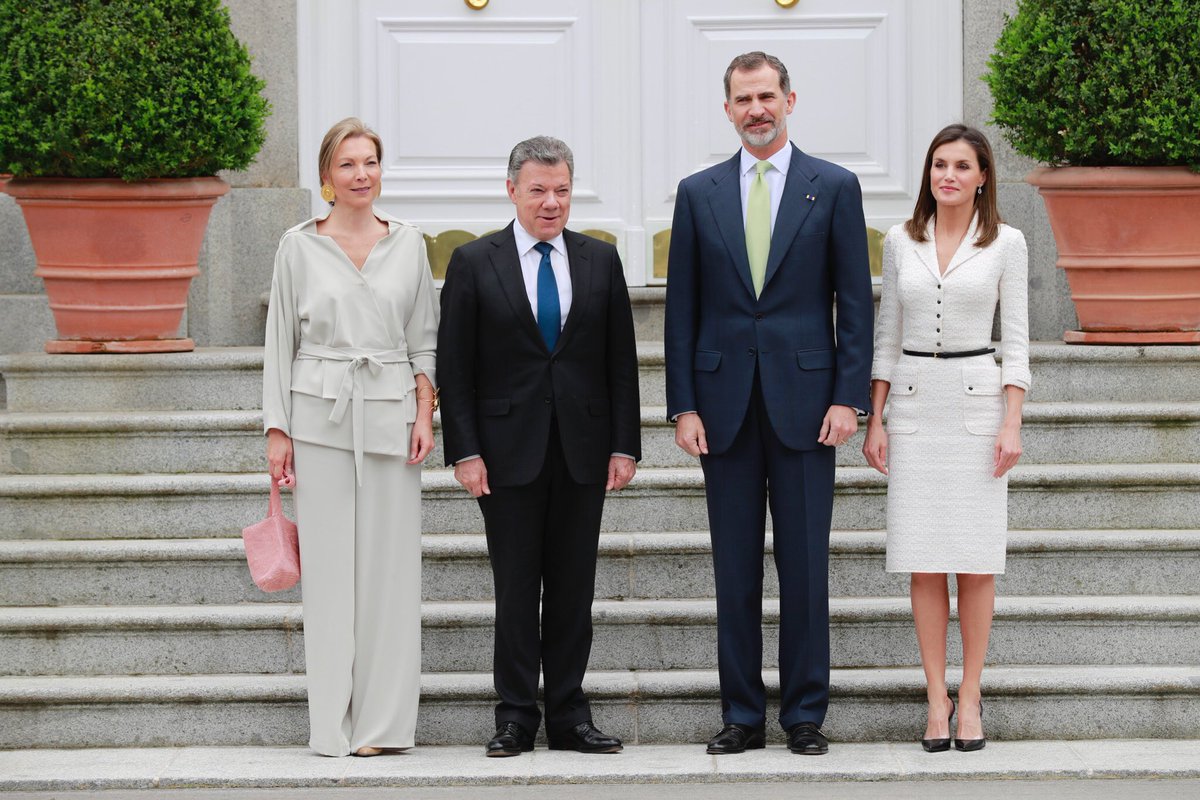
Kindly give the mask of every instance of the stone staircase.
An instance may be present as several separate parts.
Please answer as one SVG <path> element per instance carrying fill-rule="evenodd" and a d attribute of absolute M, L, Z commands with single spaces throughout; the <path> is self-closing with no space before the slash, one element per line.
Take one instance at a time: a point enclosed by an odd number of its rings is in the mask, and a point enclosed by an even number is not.
<path fill-rule="evenodd" d="M 252 586 L 242 558 L 239 529 L 264 513 L 266 492 L 258 407 L 261 352 L 252 347 L 158 356 L 11 356 L 0 358 L 7 407 L 0 415 L 0 748 L 301 744 L 307 740 L 299 591 L 266 596 Z M 1044 343 L 1032 347 L 1034 389 L 1026 416 L 1026 456 L 1011 478 L 1009 567 L 1002 580 L 985 684 L 988 736 L 998 739 L 1200 738 L 1200 348 L 1086 348 Z M 632 743 L 679 743 L 705 740 L 719 721 L 711 567 L 700 468 L 675 448 L 663 408 L 662 345 L 647 341 L 640 347 L 645 459 L 633 484 L 606 503 L 595 609 L 596 633 L 588 682 L 598 724 Z M 864 465 L 856 443 L 841 449 L 831 550 L 833 697 L 826 729 L 835 741 L 912 741 L 924 717 L 922 680 L 903 577 L 883 573 L 884 480 Z M 425 471 L 423 697 L 417 739 L 426 744 L 480 744 L 491 729 L 491 579 L 477 506 L 443 469 Z M 775 665 L 776 600 L 765 602 L 767 666 Z M 655 325 L 652 308 L 638 308 L 643 340 Z M 765 562 L 768 594 L 775 597 L 774 567 Z"/>

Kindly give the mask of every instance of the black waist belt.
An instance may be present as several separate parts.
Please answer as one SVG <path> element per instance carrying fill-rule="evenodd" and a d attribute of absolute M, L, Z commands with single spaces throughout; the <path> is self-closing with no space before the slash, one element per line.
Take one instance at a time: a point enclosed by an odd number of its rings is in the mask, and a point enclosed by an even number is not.
<path fill-rule="evenodd" d="M 914 351 L 906 349 L 902 350 L 903 354 L 917 357 L 936 358 L 948 359 L 969 357 L 992 354 L 996 352 L 995 348 L 990 347 L 967 351 L 954 351 L 928 352 Z"/>

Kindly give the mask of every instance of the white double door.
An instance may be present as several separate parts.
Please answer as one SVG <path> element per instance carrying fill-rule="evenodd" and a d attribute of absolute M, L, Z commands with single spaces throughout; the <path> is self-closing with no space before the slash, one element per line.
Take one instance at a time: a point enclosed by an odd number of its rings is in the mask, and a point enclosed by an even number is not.
<path fill-rule="evenodd" d="M 479 11 L 463 0 L 303 0 L 299 1 L 300 168 L 303 186 L 313 189 L 314 211 L 321 209 L 315 163 L 321 135 L 335 121 L 351 114 L 365 119 L 383 137 L 385 180 L 380 206 L 445 241 L 495 230 L 514 216 L 504 188 L 507 157 L 515 142 L 544 133 L 564 139 L 575 153 L 575 182 L 570 228 L 608 232 L 618 242 L 631 286 L 665 280 L 665 246 L 678 179 L 730 156 L 740 143 L 724 113 L 722 76 L 732 57 L 756 49 L 779 56 L 789 69 L 798 104 L 788 123 L 790 137 L 801 149 L 854 170 L 862 184 L 868 225 L 881 230 L 910 215 L 926 143 L 940 127 L 959 118 L 962 108 L 962 0 L 683 0 L 490 0 Z"/>

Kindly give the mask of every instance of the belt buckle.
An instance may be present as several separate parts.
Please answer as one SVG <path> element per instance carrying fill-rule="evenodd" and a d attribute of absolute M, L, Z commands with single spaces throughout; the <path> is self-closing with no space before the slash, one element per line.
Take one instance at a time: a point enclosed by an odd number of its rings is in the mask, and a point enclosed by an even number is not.
<path fill-rule="evenodd" d="M 940 352 L 935 351 L 932 355 L 933 358 L 942 358 L 945 356 L 942 356 Z"/>

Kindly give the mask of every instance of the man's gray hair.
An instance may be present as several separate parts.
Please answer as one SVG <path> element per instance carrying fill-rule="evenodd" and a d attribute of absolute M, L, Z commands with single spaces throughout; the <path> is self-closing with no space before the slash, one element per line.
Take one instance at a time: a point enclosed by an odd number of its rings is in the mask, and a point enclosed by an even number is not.
<path fill-rule="evenodd" d="M 724 75 L 724 88 L 726 100 L 730 100 L 731 80 L 732 74 L 738 70 L 749 71 L 758 69 L 765 65 L 769 66 L 778 73 L 780 86 L 783 95 L 787 96 L 791 90 L 788 72 L 784 64 L 776 57 L 761 51 L 753 51 L 736 56 L 731 62 Z"/>
<path fill-rule="evenodd" d="M 567 165 L 569 176 L 573 180 L 573 152 L 562 140 L 548 136 L 537 136 L 518 143 L 511 152 L 508 163 L 507 178 L 516 185 L 519 171 L 526 162 L 533 161 L 548 166 L 553 166 L 563 162 Z"/>

